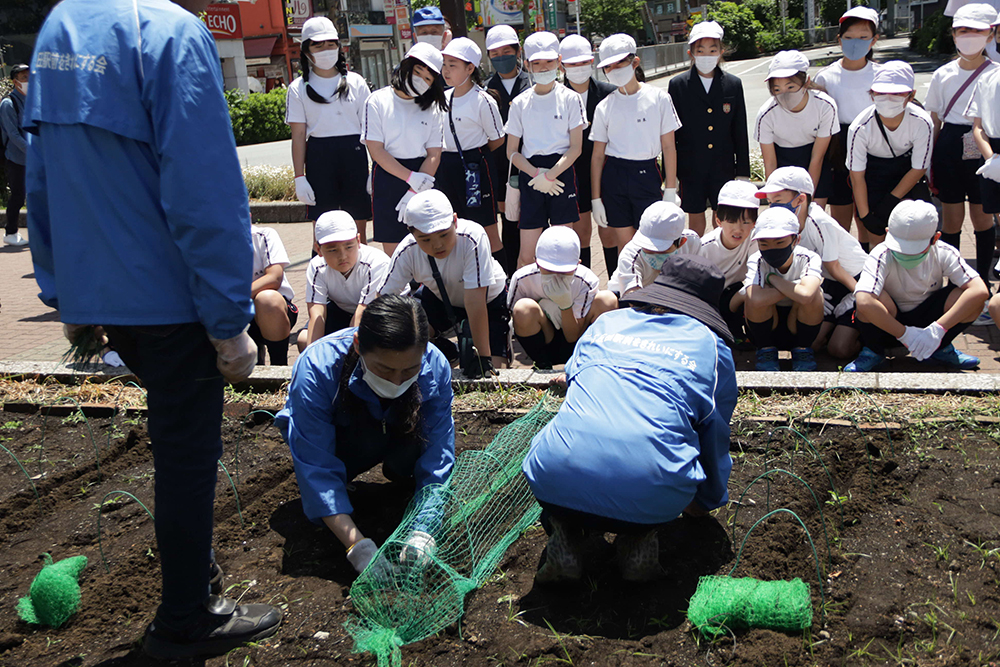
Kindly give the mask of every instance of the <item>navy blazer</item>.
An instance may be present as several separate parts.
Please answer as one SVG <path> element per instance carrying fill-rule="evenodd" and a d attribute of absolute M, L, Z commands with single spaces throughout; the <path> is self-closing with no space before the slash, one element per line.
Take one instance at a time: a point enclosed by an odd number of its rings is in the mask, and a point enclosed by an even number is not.
<path fill-rule="evenodd" d="M 496 91 L 499 96 L 499 108 L 503 122 L 507 123 L 511 101 L 521 93 L 531 87 L 529 77 L 526 71 L 522 68 L 515 79 L 514 84 L 509 95 L 503 83 L 499 73 L 494 73 L 486 82 L 485 87 Z"/>

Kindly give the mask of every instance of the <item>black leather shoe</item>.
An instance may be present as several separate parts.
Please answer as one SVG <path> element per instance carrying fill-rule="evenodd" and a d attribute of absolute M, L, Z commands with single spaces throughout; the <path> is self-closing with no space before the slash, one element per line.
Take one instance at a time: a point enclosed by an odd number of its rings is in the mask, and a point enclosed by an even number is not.
<path fill-rule="evenodd" d="M 164 622 L 156 617 L 145 632 L 144 651 L 152 658 L 164 660 L 221 655 L 248 642 L 260 640 L 276 633 L 281 621 L 281 613 L 277 608 L 262 604 L 237 605 L 232 599 L 211 595 L 205 603 L 204 608 L 191 618 L 179 624 Z"/>

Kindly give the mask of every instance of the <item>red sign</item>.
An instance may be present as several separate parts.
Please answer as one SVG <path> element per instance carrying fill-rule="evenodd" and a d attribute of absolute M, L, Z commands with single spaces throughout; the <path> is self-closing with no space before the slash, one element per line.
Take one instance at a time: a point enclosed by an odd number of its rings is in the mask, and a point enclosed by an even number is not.
<path fill-rule="evenodd" d="M 559 30 L 558 28 L 558 35 L 561 39 L 562 38 L 566 36 L 566 31 L 564 28 L 560 28 Z"/>
<path fill-rule="evenodd" d="M 235 4 L 212 4 L 207 7 L 205 19 L 207 26 L 215 39 L 220 40 L 243 39 L 243 34 L 239 6 Z"/>

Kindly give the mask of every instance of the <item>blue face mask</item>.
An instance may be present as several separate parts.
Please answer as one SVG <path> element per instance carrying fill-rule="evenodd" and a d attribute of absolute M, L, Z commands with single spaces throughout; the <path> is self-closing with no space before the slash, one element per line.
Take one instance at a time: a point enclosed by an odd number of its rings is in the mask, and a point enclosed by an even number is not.
<path fill-rule="evenodd" d="M 872 41 L 871 39 L 863 39 L 857 38 L 853 39 L 841 38 L 841 46 L 844 57 L 850 60 L 859 60 L 865 58 L 870 50 Z"/>
<path fill-rule="evenodd" d="M 642 250 L 642 254 L 645 261 L 653 270 L 660 271 L 667 258 L 676 252 L 676 250 L 664 253 L 652 253 Z"/>
<path fill-rule="evenodd" d="M 491 58 L 490 61 L 494 69 L 501 74 L 505 74 L 514 70 L 517 65 L 517 55 L 505 55 Z"/>
<path fill-rule="evenodd" d="M 790 201 L 785 203 L 770 203 L 770 208 L 782 208 L 786 209 L 790 211 L 797 216 L 800 207 L 793 205 Z"/>

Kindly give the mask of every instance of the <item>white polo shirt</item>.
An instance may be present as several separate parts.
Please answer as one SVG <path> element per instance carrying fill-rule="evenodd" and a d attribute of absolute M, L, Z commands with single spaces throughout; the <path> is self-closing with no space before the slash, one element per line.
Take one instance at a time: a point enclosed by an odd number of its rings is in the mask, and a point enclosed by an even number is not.
<path fill-rule="evenodd" d="M 253 257 L 253 280 L 257 280 L 264 275 L 268 267 L 274 265 L 280 265 L 283 269 L 289 265 L 289 259 L 286 251 L 276 230 L 269 227 L 253 225 L 251 229 L 252 233 Z M 288 280 L 287 275 L 283 272 L 282 281 L 277 292 L 289 300 L 294 299 L 294 292 Z"/>
<path fill-rule="evenodd" d="M 751 240 L 748 235 L 737 247 L 732 249 L 726 248 L 722 240 L 722 227 L 717 227 L 701 238 L 699 254 L 707 259 L 721 270 L 726 280 L 726 287 L 736 283 L 742 283 L 746 275 L 748 258 L 753 253 L 757 252 L 758 248 L 756 240 Z"/>
<path fill-rule="evenodd" d="M 793 251 L 793 256 L 791 264 L 787 272 L 783 273 L 766 262 L 758 251 L 750 256 L 747 263 L 747 271 L 744 281 L 744 289 L 750 286 L 763 287 L 771 287 L 765 283 L 768 274 L 775 273 L 794 283 L 798 283 L 805 277 L 814 276 L 822 281 L 822 262 L 820 257 L 812 251 L 805 248 L 800 245 L 796 245 Z M 789 306 L 793 304 L 791 299 L 785 298 L 776 304 L 783 306 Z"/>
<path fill-rule="evenodd" d="M 817 204 L 813 203 L 809 208 L 805 225 L 800 234 L 799 244 L 820 256 L 822 263 L 837 261 L 850 276 L 857 276 L 863 269 L 868 258 L 857 239 L 846 230 L 834 219 L 823 211 Z M 822 270 L 824 279 L 834 279 L 824 266 Z"/>
<path fill-rule="evenodd" d="M 511 280 L 508 295 L 508 308 L 512 309 L 517 301 L 524 298 L 540 301 L 546 298 L 542 286 L 542 274 L 537 264 L 533 263 L 523 267 L 515 272 Z M 599 288 L 599 278 L 592 270 L 578 263 L 572 280 L 573 312 L 575 318 L 581 319 L 588 314 Z M 553 319 L 550 315 L 550 320 L 557 329 L 561 329 L 561 319 Z"/>
<path fill-rule="evenodd" d="M 936 70 L 933 75 L 924 102 L 924 106 L 927 111 L 935 113 L 942 122 L 968 126 L 972 124 L 971 118 L 966 117 L 965 113 L 973 94 L 975 88 L 981 80 L 995 71 L 999 65 L 989 60 L 986 68 L 974 83 L 965 89 L 951 108 L 946 117 L 941 118 L 946 108 L 962 84 L 973 74 L 975 70 L 964 70 L 959 67 L 959 59 L 947 63 Z"/>
<path fill-rule="evenodd" d="M 874 77 L 879 65 L 871 61 L 867 61 L 865 66 L 860 70 L 853 71 L 844 69 L 841 60 L 837 61 L 823 69 L 813 78 L 814 83 L 822 88 L 836 102 L 839 123 L 848 125 L 854 121 L 860 113 L 872 104 L 870 92 Z"/>
<path fill-rule="evenodd" d="M 623 296 L 630 290 L 647 286 L 653 282 L 660 272 L 649 265 L 641 248 L 634 241 L 630 241 L 622 250 L 619 256 L 619 265 L 609 279 L 607 288 Z M 698 255 L 701 241 L 697 233 L 689 229 L 685 229 L 681 236 L 687 240 L 676 252 L 681 255 L 687 254 Z"/>
<path fill-rule="evenodd" d="M 459 218 L 457 224 L 457 242 L 451 253 L 443 259 L 435 259 L 450 301 L 454 307 L 465 308 L 465 290 L 487 287 L 487 302 L 491 301 L 503 291 L 507 277 L 501 266 L 492 256 L 490 243 L 484 228 L 476 223 Z M 401 242 L 392 256 L 386 276 L 378 290 L 379 294 L 401 294 L 411 280 L 422 284 L 440 299 L 444 300 L 431 270 L 429 256 L 420 249 L 413 235 L 409 234 Z"/>
<path fill-rule="evenodd" d="M 868 155 L 884 158 L 900 157 L 912 149 L 911 169 L 925 169 L 929 168 L 933 139 L 933 124 L 929 113 L 914 104 L 910 103 L 906 107 L 903 119 L 895 130 L 885 127 L 886 135 L 891 143 L 891 150 L 878 126 L 875 106 L 871 105 L 852 123 L 848 131 L 848 170 L 853 171 L 866 171 Z"/>
<path fill-rule="evenodd" d="M 889 248 L 883 243 L 875 247 L 870 254 L 854 293 L 867 292 L 879 297 L 884 291 L 892 298 L 901 312 L 909 312 L 925 301 L 932 293 L 942 288 L 945 277 L 952 284 L 960 287 L 979 275 L 963 260 L 958 250 L 952 246 L 939 240 L 931 246 L 927 257 L 916 268 L 904 269 L 894 259 Z"/>
<path fill-rule="evenodd" d="M 443 146 L 444 114 L 435 104 L 425 110 L 421 110 L 415 100 L 405 100 L 399 97 L 390 85 L 371 94 L 367 99 L 361 137 L 362 141 L 374 141 L 383 143 L 384 147 L 389 154 L 398 159 L 409 159 L 425 157 L 429 148 L 439 148 Z"/>
<path fill-rule="evenodd" d="M 576 93 L 560 83 L 555 83 L 551 91 L 544 95 L 539 95 L 533 87 L 521 93 L 511 102 L 505 134 L 521 137 L 522 142 L 520 152 L 527 158 L 542 155 L 564 154 L 570 148 L 570 132 L 578 127 L 587 127 L 586 114 L 581 97 Z"/>
<path fill-rule="evenodd" d="M 358 262 L 346 276 L 339 271 L 328 266 L 322 256 L 313 257 L 306 269 L 306 303 L 311 304 L 325 304 L 332 303 L 345 312 L 353 313 L 359 304 L 367 304 L 373 301 L 388 269 L 390 259 L 384 252 L 371 246 L 361 244 L 359 248 Z"/>
<path fill-rule="evenodd" d="M 983 73 L 979 78 L 974 86 L 974 91 L 964 112 L 964 116 L 971 121 L 977 118 L 981 119 L 984 132 L 989 138 L 1000 138 L 1000 106 L 997 102 L 997 91 L 1000 84 L 1000 68 L 994 68 L 993 70 Z"/>
<path fill-rule="evenodd" d="M 637 94 L 627 95 L 620 88 L 603 99 L 596 107 L 593 124 L 589 137 L 591 141 L 608 143 L 605 150 L 607 156 L 631 160 L 653 160 L 661 154 L 661 136 L 679 129 L 682 125 L 669 94 L 665 89 L 642 83 Z"/>
<path fill-rule="evenodd" d="M 320 77 L 314 72 L 310 73 L 309 87 L 313 88 L 320 96 L 331 101 L 325 105 L 312 100 L 307 94 L 305 82 L 301 77 L 296 78 L 287 89 L 285 123 L 306 123 L 306 137 L 323 137 L 360 135 L 363 121 L 366 102 L 370 95 L 370 91 L 366 82 L 359 74 L 349 71 L 347 75 L 347 94 L 343 99 L 336 93 L 342 78 L 339 74 L 331 78 Z"/>
<path fill-rule="evenodd" d="M 784 109 L 773 95 L 761 106 L 755 121 L 753 139 L 762 144 L 773 144 L 786 148 L 793 148 L 813 144 L 817 138 L 829 137 L 840 132 L 838 111 L 835 101 L 828 94 L 815 90 L 808 90 L 809 101 L 801 111 L 793 113 Z"/>
<path fill-rule="evenodd" d="M 491 141 L 504 137 L 503 124 L 497 103 L 494 98 L 481 87 L 473 86 L 469 93 L 454 99 L 454 87 L 445 92 L 451 108 L 451 116 L 461 147 L 465 151 L 481 147 Z M 444 120 L 444 151 L 449 152 L 458 152 L 446 112 Z"/>

